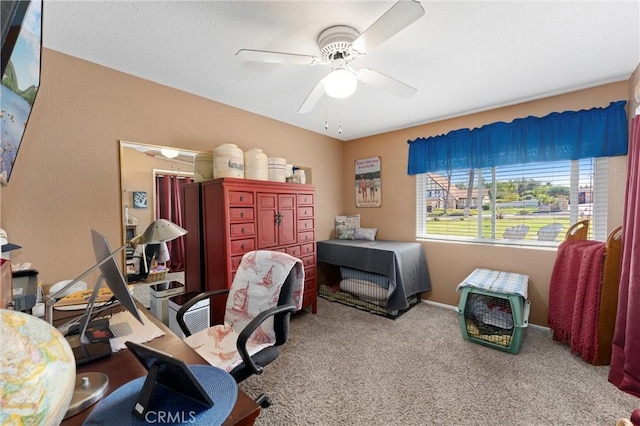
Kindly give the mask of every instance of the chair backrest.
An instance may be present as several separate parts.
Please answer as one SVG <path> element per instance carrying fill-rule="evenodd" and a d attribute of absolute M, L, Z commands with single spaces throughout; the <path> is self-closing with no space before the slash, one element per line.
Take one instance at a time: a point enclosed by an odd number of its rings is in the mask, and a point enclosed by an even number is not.
<path fill-rule="evenodd" d="M 588 235 L 589 220 L 583 220 L 577 222 L 570 226 L 565 235 L 565 240 L 586 240 Z"/>
<path fill-rule="evenodd" d="M 283 345 L 287 341 L 289 332 L 290 313 L 284 313 L 282 314 L 278 314 L 274 316 L 274 322 L 273 326 L 276 338 L 275 346 Z M 294 291 L 296 268 L 292 268 L 281 288 L 277 306 L 294 305 Z"/>
<path fill-rule="evenodd" d="M 537 236 L 539 241 L 555 241 L 558 235 L 562 229 L 563 225 L 559 223 L 551 223 L 553 224 L 546 225 L 542 227 L 538 230 Z"/>
<path fill-rule="evenodd" d="M 224 321 L 239 332 L 259 313 L 276 306 L 288 303 L 293 304 L 299 310 L 302 306 L 302 297 L 304 278 L 304 271 L 302 262 L 298 259 L 285 253 L 270 251 L 259 250 L 247 253 L 243 256 L 233 281 L 227 300 Z M 285 340 L 288 333 L 288 317 L 285 313 L 266 320 L 261 327 L 261 334 L 258 339 L 269 339 L 277 343 Z"/>

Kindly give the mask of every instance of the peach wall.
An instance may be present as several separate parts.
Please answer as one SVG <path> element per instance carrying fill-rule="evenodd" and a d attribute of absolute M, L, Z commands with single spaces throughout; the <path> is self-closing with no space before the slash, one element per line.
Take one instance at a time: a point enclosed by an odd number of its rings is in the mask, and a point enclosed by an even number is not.
<path fill-rule="evenodd" d="M 415 241 L 416 218 L 415 187 L 415 177 L 407 175 L 408 140 L 442 134 L 461 128 L 472 128 L 498 121 L 510 121 L 516 118 L 532 115 L 543 116 L 554 111 L 575 110 L 607 106 L 609 102 L 628 98 L 628 82 L 625 81 L 470 115 L 432 123 L 351 141 L 345 143 L 343 162 L 346 175 L 343 184 L 345 214 L 361 214 L 361 226 L 378 228 L 378 238 L 405 241 Z M 530 322 L 546 326 L 548 302 L 548 285 L 555 256 L 555 250 L 482 245 L 423 240 L 433 291 L 423 296 L 429 300 L 456 306 L 460 295 L 454 289 L 474 268 L 480 267 L 524 273 L 530 276 L 529 297 L 532 303 Z M 382 204 L 381 208 L 355 208 L 354 173 L 354 160 L 375 156 L 381 156 Z M 612 229 L 621 224 L 624 186 L 626 174 L 626 156 L 610 159 L 608 229 Z"/>
<path fill-rule="evenodd" d="M 90 229 L 94 228 L 107 235 L 114 249 L 122 244 L 119 155 L 119 139 L 201 151 L 211 151 L 222 142 L 237 143 L 241 148 L 260 147 L 273 156 L 285 157 L 295 163 L 312 168 L 317 192 L 317 227 L 319 240 L 328 238 L 333 227 L 333 217 L 342 207 L 342 141 L 314 133 L 141 79 L 44 48 L 42 66 L 42 83 L 15 166 L 9 186 L 2 189 L 1 219 L 12 240 L 24 247 L 12 253 L 12 262 L 32 262 L 44 284 L 75 277 L 95 263 L 91 251 Z"/>

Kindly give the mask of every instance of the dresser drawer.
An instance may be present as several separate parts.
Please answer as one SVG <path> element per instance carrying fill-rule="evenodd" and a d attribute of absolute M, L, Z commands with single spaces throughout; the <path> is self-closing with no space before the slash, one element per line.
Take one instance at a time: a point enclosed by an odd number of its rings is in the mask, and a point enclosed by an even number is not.
<path fill-rule="evenodd" d="M 252 192 L 236 191 L 229 191 L 229 204 L 234 205 L 254 205 L 254 197 Z"/>
<path fill-rule="evenodd" d="M 305 255 L 301 257 L 301 259 L 305 268 L 305 273 L 307 272 L 307 268 L 311 267 L 315 267 L 316 263 L 316 258 L 315 254 L 310 254 L 312 255 Z"/>
<path fill-rule="evenodd" d="M 298 235 L 298 242 L 300 243 L 311 242 L 315 241 L 314 235 L 314 231 L 306 231 L 304 232 L 299 232 Z"/>
<path fill-rule="evenodd" d="M 309 243 L 307 244 L 303 244 L 301 247 L 301 255 L 307 255 L 315 252 L 315 244 L 313 243 Z"/>
<path fill-rule="evenodd" d="M 248 220 L 254 220 L 254 212 L 253 208 L 233 207 L 229 209 L 229 218 L 231 221 Z"/>
<path fill-rule="evenodd" d="M 314 203 L 314 194 L 298 194 L 297 197 L 297 204 L 300 205 L 313 205 Z"/>
<path fill-rule="evenodd" d="M 307 206 L 305 207 L 298 207 L 297 212 L 298 219 L 299 218 L 310 218 L 314 216 L 314 207 L 312 206 Z"/>
<path fill-rule="evenodd" d="M 252 238 L 248 239 L 234 240 L 230 242 L 231 250 L 231 254 L 243 254 L 247 252 L 251 251 L 255 249 L 255 240 Z"/>
<path fill-rule="evenodd" d="M 315 293 L 316 287 L 316 282 L 315 278 L 308 278 L 310 279 L 305 279 L 304 284 L 304 294 L 311 293 Z"/>
<path fill-rule="evenodd" d="M 230 224 L 230 235 L 232 238 L 237 237 L 247 236 L 251 236 L 255 235 L 255 227 L 254 223 L 239 223 L 235 224 Z"/>
<path fill-rule="evenodd" d="M 295 257 L 300 257 L 301 253 L 301 247 L 299 246 L 293 246 L 285 248 L 285 252 L 288 254 Z"/>
<path fill-rule="evenodd" d="M 232 256 L 231 259 L 231 268 L 232 272 L 234 272 L 238 269 L 239 265 L 240 264 L 243 257 L 243 255 L 238 255 L 240 256 Z"/>
<path fill-rule="evenodd" d="M 314 229 L 314 219 L 301 219 L 299 220 L 298 221 L 298 229 L 299 231 L 312 230 Z"/>

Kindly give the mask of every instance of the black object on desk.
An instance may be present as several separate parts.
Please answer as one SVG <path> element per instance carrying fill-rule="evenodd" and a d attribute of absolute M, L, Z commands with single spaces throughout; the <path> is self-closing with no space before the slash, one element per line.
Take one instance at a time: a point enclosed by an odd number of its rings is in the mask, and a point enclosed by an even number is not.
<path fill-rule="evenodd" d="M 157 383 L 163 385 L 201 404 L 205 407 L 212 407 L 214 403 L 210 397 L 185 363 L 164 352 L 139 344 L 128 341 L 124 343 L 147 370 L 148 374 L 132 411 L 135 416 L 145 420 Z"/>
<path fill-rule="evenodd" d="M 75 360 L 76 360 L 76 366 L 80 366 L 104 358 L 109 357 L 112 353 L 110 344 L 108 341 L 104 342 L 99 341 L 92 343 L 83 343 L 79 342 L 79 345 L 75 346 L 71 345 Z"/>
<path fill-rule="evenodd" d="M 113 336 L 109 328 L 109 318 L 98 318 L 88 323 L 86 334 L 89 339 L 89 343 L 82 343 L 78 338 L 78 342 L 67 337 L 73 352 L 77 367 L 111 355 L 111 348 L 108 338 Z M 78 335 L 80 331 L 80 324 L 74 324 L 68 329 L 67 336 Z M 98 338 L 101 329 L 107 334 L 104 338 Z"/>

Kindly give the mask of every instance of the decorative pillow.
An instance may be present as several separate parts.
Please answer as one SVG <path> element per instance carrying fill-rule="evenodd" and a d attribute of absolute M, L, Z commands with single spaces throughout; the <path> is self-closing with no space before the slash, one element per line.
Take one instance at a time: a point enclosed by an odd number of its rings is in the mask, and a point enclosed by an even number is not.
<path fill-rule="evenodd" d="M 373 241 L 375 240 L 375 236 L 377 232 L 377 228 L 361 228 L 359 227 L 355 229 L 354 238 L 354 239 L 359 240 L 366 240 Z"/>
<path fill-rule="evenodd" d="M 358 213 L 357 215 L 335 216 L 335 224 L 336 238 L 341 239 L 347 239 L 354 240 L 354 235 L 355 229 L 360 226 L 360 216 Z"/>
<path fill-rule="evenodd" d="M 355 230 L 354 228 L 350 228 L 343 226 L 337 226 L 336 229 L 336 238 L 339 239 L 344 239 L 353 240 L 354 238 Z"/>

